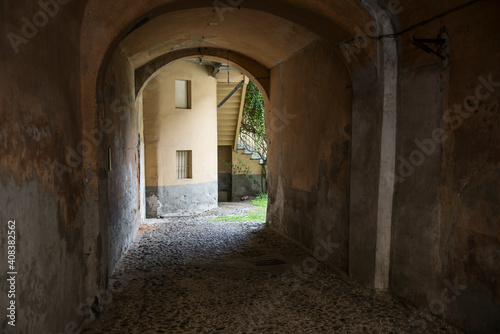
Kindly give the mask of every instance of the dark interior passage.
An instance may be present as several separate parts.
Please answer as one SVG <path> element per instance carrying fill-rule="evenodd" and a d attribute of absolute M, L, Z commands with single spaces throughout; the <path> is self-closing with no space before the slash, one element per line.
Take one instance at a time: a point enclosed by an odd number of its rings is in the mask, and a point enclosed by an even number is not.
<path fill-rule="evenodd" d="M 500 333 L 500 112 L 500 2 L 496 0 L 273 0 L 157 0 L 145 1 L 123 0 L 30 0 L 8 1 L 0 1 L 0 171 L 0 275 L 7 275 L 6 265 L 17 273 L 12 283 L 0 279 L 0 291 L 17 290 L 0 298 L 0 308 L 13 313 L 0 320 L 0 333 L 59 333 L 78 328 L 103 300 L 101 292 L 108 289 L 113 271 L 131 248 L 135 237 L 155 231 L 138 231 L 154 201 L 147 198 L 148 184 L 151 198 L 166 194 L 162 178 L 146 179 L 147 146 L 157 139 L 144 136 L 145 123 L 165 122 L 164 116 L 143 109 L 145 100 L 155 98 L 144 89 L 155 82 L 162 70 L 177 62 L 222 64 L 235 69 L 254 83 L 264 95 L 268 149 L 268 183 L 269 203 L 266 226 L 301 245 L 305 254 L 314 255 L 328 241 L 337 245 L 324 264 L 336 269 L 324 276 L 326 291 L 321 290 L 322 280 L 311 285 L 335 301 L 336 270 L 374 292 L 392 295 L 470 333 Z M 164 82 L 191 81 L 192 94 L 204 94 L 196 78 L 178 78 L 174 72 Z M 199 72 L 214 94 L 217 84 L 209 65 Z M 200 168 L 199 155 L 192 148 L 176 147 L 170 157 L 184 151 Z M 195 187 L 185 198 L 205 198 L 202 188 Z M 221 247 L 216 253 L 238 255 L 241 250 Z M 218 188 L 214 178 L 210 194 L 215 208 Z M 147 290 L 139 286 L 122 292 L 144 294 Z M 326 315 L 336 311 L 334 305 L 321 304 Z M 277 277 L 268 277 L 271 289 L 278 289 Z M 153 159 L 168 165 L 169 158 L 153 154 Z M 237 276 L 239 266 L 229 265 L 225 268 Z M 214 155 L 217 151 L 216 134 L 212 133 Z M 215 176 L 218 172 L 215 159 L 210 165 Z M 186 171 L 185 176 L 200 175 L 198 170 Z M 265 275 L 253 267 L 248 273 Z M 206 141 L 195 134 L 192 139 Z M 169 141 L 157 146 L 174 145 Z"/>

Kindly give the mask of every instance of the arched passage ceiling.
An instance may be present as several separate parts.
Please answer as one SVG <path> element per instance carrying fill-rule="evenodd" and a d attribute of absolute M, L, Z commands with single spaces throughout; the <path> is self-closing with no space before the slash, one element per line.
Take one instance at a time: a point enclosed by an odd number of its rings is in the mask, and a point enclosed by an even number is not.
<path fill-rule="evenodd" d="M 154 0 L 144 1 L 122 0 L 86 0 L 82 16 L 80 45 L 81 73 L 81 104 L 84 127 L 92 128 L 95 118 L 96 103 L 99 104 L 99 94 L 103 89 L 104 76 L 112 56 L 119 44 L 123 42 L 127 35 L 142 19 L 149 18 L 154 19 L 160 16 L 185 10 L 203 9 L 214 10 L 214 2 L 205 0 Z M 461 6 L 483 0 L 446 0 L 439 2 L 432 0 L 413 1 L 409 0 L 367 0 L 361 1 L 341 0 L 245 0 L 241 2 L 241 10 L 256 10 L 280 17 L 308 29 L 333 44 L 343 43 L 359 35 L 374 19 L 377 15 L 365 7 L 365 3 L 380 3 L 383 8 L 387 2 L 396 2 L 403 10 L 394 19 L 398 28 L 396 32 L 409 29 L 441 15 L 450 8 L 441 4 Z M 274 61 L 271 56 L 265 57 L 254 50 L 251 56 L 263 60 L 268 66 L 272 66 L 287 55 L 281 52 L 275 54 Z M 131 58 L 135 58 L 148 49 L 137 50 L 127 49 L 127 53 Z M 231 20 L 230 15 L 238 16 L 235 8 L 234 13 L 226 12 L 225 20 Z M 235 1 L 221 0 L 221 3 L 229 5 Z M 153 50 L 161 44 L 147 46 Z M 434 37 L 436 32 L 430 32 L 428 37 Z M 148 61 L 146 56 L 141 62 Z M 247 49 L 244 54 L 250 56 Z M 188 28 L 183 23 L 182 28 Z M 275 51 L 276 45 L 272 45 Z M 133 60 L 139 64 L 139 60 Z M 300 48 L 297 43 L 296 49 Z"/>
<path fill-rule="evenodd" d="M 129 58 L 135 68 L 139 68 L 150 61 L 167 53 L 184 49 L 201 48 L 205 47 L 226 49 L 245 55 L 270 68 L 283 61 L 318 38 L 316 34 L 296 24 L 282 18 L 260 11 L 245 9 L 227 11 L 220 17 L 218 12 L 212 8 L 199 8 L 197 9 L 177 11 L 159 16 L 140 27 L 127 36 L 121 44 L 121 48 Z"/>
<path fill-rule="evenodd" d="M 214 9 L 214 2 L 203 0 L 156 0 L 144 1 L 122 0 L 86 0 L 81 29 L 81 54 L 83 74 L 82 81 L 83 86 L 94 84 L 102 65 L 105 67 L 116 47 L 132 27 L 146 17 L 155 18 L 164 13 L 173 13 L 177 11 L 189 9 L 204 8 Z M 362 3 L 378 2 L 374 0 L 355 1 L 346 0 L 243 0 L 240 7 L 244 9 L 253 9 L 273 14 L 299 24 L 305 27 L 334 44 L 342 43 L 358 35 L 365 30 L 366 25 L 373 21 L 373 14 Z M 428 20 L 441 15 L 451 8 L 462 6 L 484 0 L 445 0 L 441 1 L 429 0 L 414 1 L 410 0 L 380 0 L 381 8 L 391 3 L 401 10 L 395 19 L 398 30 L 403 31 Z M 139 52 L 129 49 L 127 55 L 137 57 Z M 219 3 L 230 5 L 236 1 L 229 2 L 223 0 Z M 226 12 L 226 18 L 232 12 Z"/>
<path fill-rule="evenodd" d="M 144 1 L 122 0 L 87 0 L 82 19 L 80 46 L 82 75 L 81 79 L 82 91 L 82 112 L 91 114 L 95 108 L 90 102 L 102 88 L 104 75 L 109 64 L 111 57 L 118 47 L 138 23 L 147 18 L 154 20 L 159 16 L 184 10 L 190 10 L 208 8 L 208 12 L 217 8 L 217 2 L 202 0 L 156 0 Z M 363 25 L 371 17 L 369 13 L 360 2 L 349 0 L 328 1 L 292 0 L 243 0 L 240 5 L 241 9 L 255 10 L 275 15 L 305 27 L 316 34 L 335 44 L 345 41 L 355 34 L 355 26 Z M 283 56 L 277 55 L 274 61 L 267 60 L 264 62 L 271 66 Z M 218 3 L 229 6 L 236 1 L 223 0 Z M 225 11 L 224 21 L 228 20 L 231 12 Z M 242 11 L 234 8 L 234 16 Z M 127 55 L 134 56 L 134 51 L 129 50 Z M 91 124 L 92 120 L 87 115 L 85 119 Z M 183 24 L 182 28 L 187 28 L 187 24 Z M 140 50 L 139 53 L 148 50 Z"/>

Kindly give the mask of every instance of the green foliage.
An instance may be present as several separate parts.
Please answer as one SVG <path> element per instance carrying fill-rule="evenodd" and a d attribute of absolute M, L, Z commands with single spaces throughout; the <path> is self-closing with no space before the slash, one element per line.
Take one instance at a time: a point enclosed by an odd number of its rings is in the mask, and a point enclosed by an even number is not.
<path fill-rule="evenodd" d="M 266 168 L 267 164 L 267 145 L 265 119 L 265 106 L 263 97 L 258 88 L 253 82 L 250 82 L 247 88 L 240 133 L 240 138 L 245 144 L 250 146 L 263 162 L 262 175 L 262 192 L 266 188 L 264 184 L 267 184 L 267 172 Z"/>
<path fill-rule="evenodd" d="M 249 166 L 242 161 L 242 160 L 238 158 L 238 160 L 239 164 L 236 164 L 230 163 L 226 161 L 222 158 L 219 159 L 226 165 L 226 166 L 231 172 L 233 175 L 237 174 L 241 174 L 246 176 L 252 181 L 256 188 L 258 188 L 259 184 L 252 174 L 251 175 L 251 170 Z"/>
<path fill-rule="evenodd" d="M 268 195 L 266 194 L 261 194 L 260 196 L 255 199 L 251 202 L 254 206 L 262 208 L 267 208 L 268 202 Z"/>
<path fill-rule="evenodd" d="M 261 222 L 265 222 L 266 220 L 266 209 L 262 210 L 261 208 L 255 208 L 251 210 L 251 211 L 244 215 L 236 216 L 223 216 L 217 217 L 210 219 L 210 221 L 217 222 L 246 222 L 250 221 Z"/>
<path fill-rule="evenodd" d="M 253 208 L 247 213 L 243 215 L 235 216 L 222 216 L 216 217 L 209 219 L 209 221 L 216 222 L 245 222 L 250 221 L 261 222 L 265 222 L 266 220 L 267 206 L 268 202 L 267 195 L 263 194 L 251 202 L 255 207 Z"/>
<path fill-rule="evenodd" d="M 240 138 L 247 144 L 251 146 L 259 155 L 262 160 L 266 163 L 267 153 L 266 128 L 265 127 L 265 111 L 264 100 L 259 90 L 254 83 L 250 82 L 247 88 L 246 98 L 243 111 Z"/>
<path fill-rule="evenodd" d="M 259 149 L 263 146 L 258 142 L 266 140 L 265 125 L 265 109 L 264 100 L 257 86 L 253 82 L 249 82 L 247 89 L 246 96 L 242 118 L 241 131 L 243 136 L 248 136 L 257 144 Z"/>

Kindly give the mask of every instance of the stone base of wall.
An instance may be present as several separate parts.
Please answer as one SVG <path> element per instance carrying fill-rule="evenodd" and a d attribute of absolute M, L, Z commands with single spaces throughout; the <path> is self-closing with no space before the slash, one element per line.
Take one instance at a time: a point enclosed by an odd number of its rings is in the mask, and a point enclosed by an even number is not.
<path fill-rule="evenodd" d="M 227 202 L 231 200 L 232 194 L 232 174 L 228 173 L 218 173 L 218 180 L 219 202 Z"/>
<path fill-rule="evenodd" d="M 209 183 L 155 187 L 146 187 L 146 212 L 147 218 L 156 218 L 167 215 L 178 214 L 195 213 L 210 210 L 217 207 L 218 203 L 218 182 L 214 181 Z"/>
<path fill-rule="evenodd" d="M 258 186 L 253 182 L 249 175 L 241 175 L 237 174 L 232 176 L 232 196 L 233 200 L 240 200 L 241 197 L 246 196 L 256 196 L 262 193 L 262 189 L 261 185 L 262 179 L 261 174 L 255 175 L 250 175 L 258 182 Z M 266 191 L 265 186 L 263 191 Z"/>

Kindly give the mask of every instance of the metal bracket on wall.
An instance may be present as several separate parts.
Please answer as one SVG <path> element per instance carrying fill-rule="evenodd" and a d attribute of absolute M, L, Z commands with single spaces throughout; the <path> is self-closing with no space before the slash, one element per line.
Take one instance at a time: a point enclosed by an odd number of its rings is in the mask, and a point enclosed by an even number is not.
<path fill-rule="evenodd" d="M 213 78 L 215 78 L 218 73 L 219 73 L 221 68 L 221 64 L 215 64 L 217 65 L 212 65 L 214 69 L 212 75 Z"/>
<path fill-rule="evenodd" d="M 434 54 L 440 58 L 440 59 L 445 60 L 446 58 L 433 49 L 425 44 L 443 45 L 446 43 L 446 39 L 416 39 L 414 36 L 413 39 L 412 44 L 420 48 L 425 52 Z"/>

